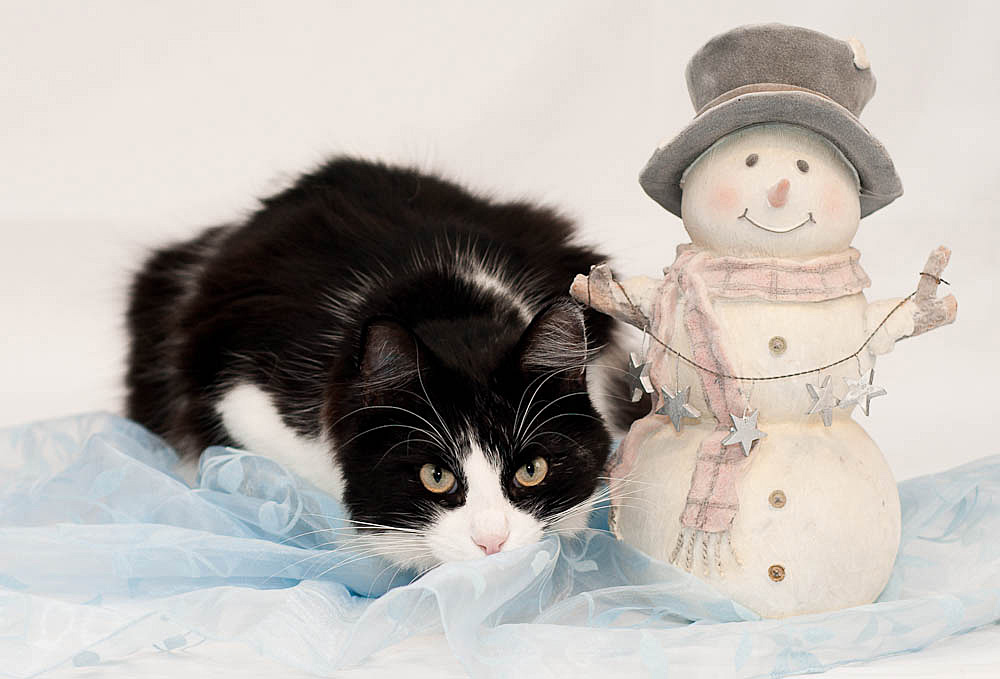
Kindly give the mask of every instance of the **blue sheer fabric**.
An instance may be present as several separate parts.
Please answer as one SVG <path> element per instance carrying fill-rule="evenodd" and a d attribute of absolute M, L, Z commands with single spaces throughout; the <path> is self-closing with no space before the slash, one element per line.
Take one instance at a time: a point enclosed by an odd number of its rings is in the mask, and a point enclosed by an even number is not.
<path fill-rule="evenodd" d="M 713 674 L 738 677 L 779 676 L 919 649 L 937 639 L 1000 620 L 1000 455 L 901 484 L 904 535 L 891 581 L 876 604 L 836 612 L 764 621 L 687 573 L 651 559 L 595 529 L 576 539 L 547 538 L 538 544 L 477 561 L 446 564 L 417 579 L 350 547 L 342 506 L 270 460 L 232 449 L 212 448 L 203 456 L 198 485 L 190 487 L 178 476 L 175 452 L 136 424 L 110 415 L 87 415 L 0 431 L 0 676 L 22 678 L 59 668 L 117 663 L 149 647 L 177 651 L 208 640 L 240 642 L 265 657 L 305 671 L 328 675 L 412 635 L 443 634 L 461 663 L 475 676 L 524 677 L 575 671 L 580 676 L 678 676 Z"/>

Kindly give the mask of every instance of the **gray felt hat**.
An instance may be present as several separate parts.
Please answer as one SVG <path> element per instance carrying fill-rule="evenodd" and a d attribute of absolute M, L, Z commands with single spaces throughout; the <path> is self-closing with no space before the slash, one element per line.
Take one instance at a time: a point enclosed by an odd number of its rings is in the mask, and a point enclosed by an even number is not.
<path fill-rule="evenodd" d="M 861 217 L 865 216 L 886 205 L 902 194 L 902 185 L 886 149 L 858 120 L 862 109 L 875 92 L 875 79 L 861 44 L 855 40 L 843 41 L 809 29 L 775 24 L 741 26 L 711 39 L 693 56 L 686 69 L 687 86 L 696 111 L 695 119 L 670 141 L 656 150 L 640 175 L 640 184 L 649 195 L 674 215 L 681 216 L 681 175 L 708 147 L 727 134 L 750 125 L 767 122 L 785 122 L 813 130 L 832 142 L 856 168 L 861 182 Z"/>

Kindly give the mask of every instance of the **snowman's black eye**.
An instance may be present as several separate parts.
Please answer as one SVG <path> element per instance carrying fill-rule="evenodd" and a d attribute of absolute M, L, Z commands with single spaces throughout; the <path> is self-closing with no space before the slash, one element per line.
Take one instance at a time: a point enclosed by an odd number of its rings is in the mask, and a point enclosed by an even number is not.
<path fill-rule="evenodd" d="M 796 164 L 798 169 L 803 173 L 807 173 L 809 170 L 809 164 L 804 160 L 799 159 Z"/>
<path fill-rule="evenodd" d="M 757 163 L 758 159 L 758 154 L 754 153 L 748 155 L 745 162 L 748 167 L 752 167 Z"/>

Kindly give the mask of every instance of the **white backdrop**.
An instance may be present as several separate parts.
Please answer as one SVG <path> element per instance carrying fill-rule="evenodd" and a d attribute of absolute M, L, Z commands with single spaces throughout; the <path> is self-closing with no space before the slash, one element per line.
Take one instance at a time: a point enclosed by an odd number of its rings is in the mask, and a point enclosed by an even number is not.
<path fill-rule="evenodd" d="M 901 344 L 878 364 L 879 380 L 888 390 L 865 423 L 901 479 L 1000 451 L 994 426 L 999 306 L 993 295 L 1000 241 L 996 202 L 1000 181 L 1000 145 L 993 131 L 1000 105 L 998 11 L 989 4 L 836 2 L 704 2 L 695 3 L 507 2 L 493 6 L 456 2 L 384 3 L 273 2 L 250 8 L 242 1 L 142 3 L 124 0 L 86 3 L 0 2 L 0 425 L 95 409 L 120 410 L 124 339 L 121 319 L 129 277 L 148 247 L 245 214 L 259 197 L 272 192 L 331 153 L 345 152 L 420 165 L 504 197 L 528 197 L 558 205 L 579 220 L 585 238 L 603 245 L 625 273 L 654 273 L 671 260 L 675 244 L 685 239 L 680 221 L 649 200 L 637 185 L 638 172 L 659 141 L 677 132 L 693 116 L 682 73 L 689 56 L 710 36 L 742 23 L 778 20 L 864 41 L 880 86 L 862 119 L 894 156 L 907 193 L 896 203 L 864 220 L 855 243 L 874 282 L 869 299 L 911 292 L 928 251 L 942 242 L 955 250 L 947 274 L 960 305 L 958 324 Z"/>

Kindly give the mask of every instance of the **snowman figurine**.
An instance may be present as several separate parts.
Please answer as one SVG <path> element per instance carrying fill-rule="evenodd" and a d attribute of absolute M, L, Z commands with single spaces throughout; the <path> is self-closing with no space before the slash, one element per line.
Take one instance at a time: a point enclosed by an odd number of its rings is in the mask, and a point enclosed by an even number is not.
<path fill-rule="evenodd" d="M 575 280 L 571 292 L 578 301 L 631 323 L 648 334 L 648 353 L 630 357 L 637 400 L 643 388 L 654 396 L 651 413 L 633 424 L 611 467 L 612 528 L 623 541 L 701 577 L 729 596 L 767 618 L 817 612 L 873 602 L 888 581 L 900 539 L 900 506 L 894 478 L 880 450 L 851 415 L 858 410 L 869 415 L 872 400 L 886 393 L 875 380 L 875 356 L 891 351 L 895 342 L 955 320 L 956 300 L 935 295 L 949 252 L 938 247 L 920 273 L 917 291 L 908 297 L 868 303 L 862 291 L 870 282 L 851 243 L 862 218 L 902 195 L 902 186 L 887 151 L 857 119 L 874 92 L 875 82 L 862 45 L 798 27 L 773 24 L 741 27 L 711 39 L 689 62 L 686 79 L 697 114 L 692 124 L 656 151 L 639 178 L 646 193 L 682 220 L 692 242 L 681 246 L 660 280 L 641 276 L 619 282 L 604 265 Z"/>

